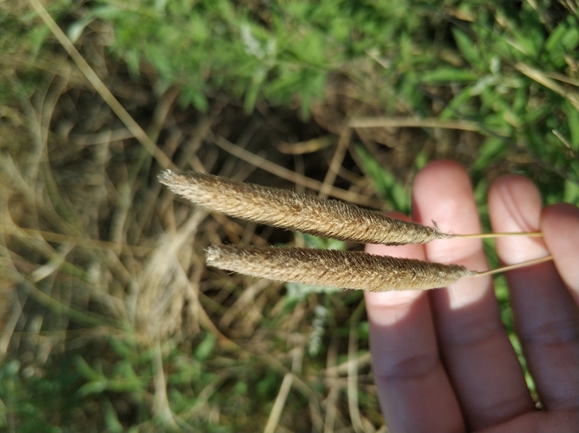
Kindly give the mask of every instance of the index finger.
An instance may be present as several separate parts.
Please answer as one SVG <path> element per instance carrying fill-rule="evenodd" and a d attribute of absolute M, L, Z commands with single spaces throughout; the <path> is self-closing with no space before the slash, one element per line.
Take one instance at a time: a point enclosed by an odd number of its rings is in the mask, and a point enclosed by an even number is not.
<path fill-rule="evenodd" d="M 427 431 L 432 432 L 447 432 L 464 430 L 460 408 L 445 370 L 440 360 L 430 306 L 427 293 L 419 291 L 404 291 L 373 293 L 365 291 L 365 296 L 367 312 L 370 326 L 370 345 L 372 353 L 373 372 L 382 410 L 390 431 L 403 432 Z M 373 254 L 420 259 L 424 259 L 424 250 L 422 245 L 410 245 L 391 247 L 380 245 L 366 245 L 366 251 Z M 409 218 L 399 214 L 394 216 L 408 220 Z"/>

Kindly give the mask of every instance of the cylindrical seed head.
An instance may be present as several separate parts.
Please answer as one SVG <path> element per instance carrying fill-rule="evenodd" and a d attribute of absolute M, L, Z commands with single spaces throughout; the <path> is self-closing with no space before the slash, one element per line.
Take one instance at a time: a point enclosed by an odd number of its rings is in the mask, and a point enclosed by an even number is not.
<path fill-rule="evenodd" d="M 398 245 L 413 243 L 425 243 L 436 239 L 451 238 L 455 235 L 440 232 L 437 227 L 429 227 L 388 217 L 379 212 L 365 209 L 339 201 L 322 199 L 315 196 L 295 193 L 290 191 L 237 182 L 226 178 L 195 172 L 183 174 L 165 170 L 159 176 L 160 182 L 166 185 L 175 193 L 208 209 L 251 221 L 324 237 L 353 242 Z"/>
<path fill-rule="evenodd" d="M 206 252 L 207 265 L 252 276 L 275 280 L 341 288 L 367 290 L 375 292 L 399 290 L 424 290 L 447 286 L 464 277 L 478 274 L 459 265 L 447 265 L 416 260 L 372 255 L 361 252 L 347 252 L 343 251 L 290 248 L 223 246 L 211 245 Z"/>

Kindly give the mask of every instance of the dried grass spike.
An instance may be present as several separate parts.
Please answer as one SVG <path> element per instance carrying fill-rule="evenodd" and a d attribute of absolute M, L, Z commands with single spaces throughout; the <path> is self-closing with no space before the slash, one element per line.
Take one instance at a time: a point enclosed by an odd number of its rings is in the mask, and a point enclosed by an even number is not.
<path fill-rule="evenodd" d="M 350 252 L 330 250 L 228 246 L 211 245 L 206 252 L 207 265 L 252 276 L 275 280 L 341 288 L 367 290 L 374 292 L 401 290 L 424 290 L 447 286 L 464 277 L 478 274 L 458 265 L 447 265 L 416 260 L 373 255 L 361 252 Z"/>
<path fill-rule="evenodd" d="M 166 185 L 175 193 L 208 209 L 224 213 L 231 216 L 282 228 L 340 240 L 367 243 L 398 245 L 413 243 L 424 243 L 437 239 L 452 238 L 456 235 L 443 233 L 436 228 L 390 218 L 377 211 L 368 210 L 336 200 L 328 200 L 310 195 L 298 194 L 291 191 L 238 182 L 226 178 L 194 172 L 183 174 L 167 170 L 159 175 L 160 182 Z"/>

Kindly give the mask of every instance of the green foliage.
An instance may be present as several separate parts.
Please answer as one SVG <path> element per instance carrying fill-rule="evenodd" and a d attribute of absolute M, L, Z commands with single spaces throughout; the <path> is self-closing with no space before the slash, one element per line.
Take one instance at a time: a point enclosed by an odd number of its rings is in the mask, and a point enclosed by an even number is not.
<path fill-rule="evenodd" d="M 479 149 L 478 156 L 473 165 L 473 170 L 478 171 L 483 171 L 487 167 L 494 163 L 496 163 L 499 158 L 501 158 L 505 151 L 504 141 L 500 138 L 496 137 L 488 137 L 484 142 Z"/>
<path fill-rule="evenodd" d="M 376 191 L 393 209 L 406 214 L 410 214 L 410 203 L 411 205 L 410 191 L 398 182 L 394 176 L 387 169 L 377 162 L 374 158 L 366 149 L 361 146 L 356 146 L 356 152 L 361 161 L 363 169 L 366 175 L 371 181 Z"/>
<path fill-rule="evenodd" d="M 215 337 L 211 334 L 207 334 L 199 344 L 196 349 L 194 355 L 196 359 L 200 362 L 202 362 L 208 358 L 211 354 L 215 346 L 216 341 Z"/>
<path fill-rule="evenodd" d="M 577 158 L 577 150 L 573 146 L 579 106 L 578 94 L 572 89 L 565 91 L 562 84 L 551 79 L 551 75 L 559 71 L 563 76 L 578 58 L 576 48 L 579 43 L 578 32 L 578 18 L 570 15 L 556 25 L 550 35 L 545 21 L 526 3 L 522 3 L 522 10 L 516 13 L 506 5 L 497 9 L 493 17 L 485 7 L 473 9 L 474 23 L 452 30 L 455 42 L 463 59 L 461 70 L 476 71 L 477 79 L 465 87 L 447 106 L 445 116 L 476 119 L 483 125 L 492 139 L 493 153 L 499 154 L 514 143 L 525 148 L 536 158 L 550 168 L 575 182 L 579 182 L 579 172 L 574 162 Z M 487 155 L 478 162 L 480 167 L 487 162 L 490 141 L 485 146 Z M 569 137 L 570 146 L 554 135 L 552 131 L 557 131 L 561 137 Z M 430 74 L 441 73 L 439 68 Z M 498 143 L 497 139 L 503 140 L 502 145 Z"/>
<path fill-rule="evenodd" d="M 366 57 L 367 50 L 377 48 L 383 56 L 393 57 L 392 71 L 397 71 L 403 81 L 405 72 L 412 70 L 420 71 L 419 82 L 438 83 L 473 81 L 478 75 L 468 69 L 448 65 L 432 68 L 440 59 L 427 52 L 433 24 L 440 26 L 427 11 L 438 2 L 430 1 L 399 2 L 396 6 L 377 5 L 349 0 L 325 0 L 317 3 L 291 2 L 268 11 L 267 19 L 256 20 L 249 4 L 231 4 L 226 1 L 172 2 L 158 2 L 143 0 L 136 2 L 101 0 L 94 3 L 81 19 L 70 26 L 69 35 L 76 40 L 82 28 L 96 18 L 112 23 L 115 31 L 115 41 L 111 48 L 116 55 L 125 59 L 136 77 L 140 61 L 151 63 L 159 73 L 161 88 L 178 82 L 184 86 L 181 103 L 190 103 L 202 110 L 208 107 L 203 95 L 218 89 L 226 89 L 234 95 L 244 96 L 246 110 L 251 110 L 260 95 L 275 103 L 286 104 L 295 96 L 300 96 L 303 114 L 307 115 L 311 100 L 322 97 L 327 74 L 339 71 L 348 61 Z M 562 37 L 550 43 L 566 53 L 572 43 L 557 43 Z M 481 62 L 473 51 L 469 59 Z M 527 39 L 518 38 L 523 45 Z M 401 51 L 398 39 L 403 41 Z M 462 47 L 467 45 L 463 36 Z M 536 45 L 531 43 L 528 50 Z"/>
<path fill-rule="evenodd" d="M 250 113 L 259 101 L 288 106 L 298 97 L 302 117 L 308 117 L 312 101 L 323 99 L 327 79 L 338 74 L 354 76 L 363 81 L 378 76 L 382 86 L 389 86 L 414 114 L 430 116 L 430 95 L 452 84 L 455 95 L 446 101 L 440 118 L 475 120 L 490 138 L 501 137 L 503 148 L 524 148 L 547 168 L 574 182 L 579 182 L 578 146 L 579 93 L 560 76 L 576 80 L 579 39 L 578 16 L 553 11 L 554 6 L 546 3 L 540 7 L 529 3 L 479 2 L 448 5 L 468 19 L 459 20 L 442 12 L 440 0 L 411 0 L 393 3 L 372 3 L 349 0 L 323 0 L 319 2 L 290 1 L 262 10 L 252 3 L 206 0 L 169 2 L 150 0 L 98 0 L 84 6 L 67 28 L 68 37 L 77 42 L 96 19 L 111 25 L 114 38 L 108 49 L 126 63 L 132 76 L 138 80 L 143 64 L 151 64 L 159 77 L 154 89 L 161 91 L 172 85 L 182 86 L 179 101 L 182 106 L 191 105 L 201 111 L 209 110 L 208 98 L 221 90 L 242 99 L 245 111 Z M 19 22 L 26 23 L 30 55 L 34 57 L 49 36 L 45 25 L 31 26 L 31 14 Z M 68 3 L 54 2 L 50 9 L 57 19 L 75 6 Z M 387 107 L 392 105 L 390 97 L 382 103 Z M 388 60 L 379 64 L 372 59 Z"/>
<path fill-rule="evenodd" d="M 346 249 L 346 246 L 345 242 L 334 239 L 323 238 L 321 237 L 308 234 L 304 234 L 297 232 L 296 236 L 302 239 L 304 244 L 306 248 L 325 249 L 339 250 L 342 251 Z"/>
<path fill-rule="evenodd" d="M 26 368 L 17 359 L 5 359 L 0 366 L 0 431 L 13 431 L 14 425 L 19 426 L 17 431 L 27 433 L 42 431 L 53 433 L 62 432 L 61 426 L 65 425 L 75 416 L 70 411 L 79 403 L 74 396 L 74 389 L 80 382 L 79 376 L 69 369 L 70 365 L 66 360 L 46 365 L 46 371 L 36 371 L 32 368 Z"/>

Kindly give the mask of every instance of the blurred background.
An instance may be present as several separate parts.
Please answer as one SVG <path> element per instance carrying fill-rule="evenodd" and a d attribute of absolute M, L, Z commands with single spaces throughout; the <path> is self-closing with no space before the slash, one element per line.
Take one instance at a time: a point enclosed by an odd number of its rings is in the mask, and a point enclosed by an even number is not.
<path fill-rule="evenodd" d="M 410 211 L 410 189 L 415 172 L 431 160 L 449 157 L 466 165 L 471 176 L 484 229 L 489 230 L 485 200 L 489 183 L 503 173 L 520 173 L 537 182 L 546 204 L 561 201 L 579 204 L 579 28 L 577 0 L 476 1 L 450 0 L 360 1 L 232 0 L 11 0 L 0 3 L 0 403 L 0 430 L 12 432 L 138 432 L 161 431 L 210 432 L 388 432 L 380 412 L 370 366 L 367 323 L 362 293 L 258 280 L 205 267 L 203 251 L 211 243 L 282 245 L 358 249 L 362 246 L 285 232 L 207 212 L 177 199 L 158 183 L 157 174 L 164 168 L 205 171 L 241 180 L 335 198 L 378 210 Z M 496 277 L 496 295 L 514 346 L 518 350 L 504 280 Z M 485 242 L 491 266 L 498 266 L 491 241 Z"/>

